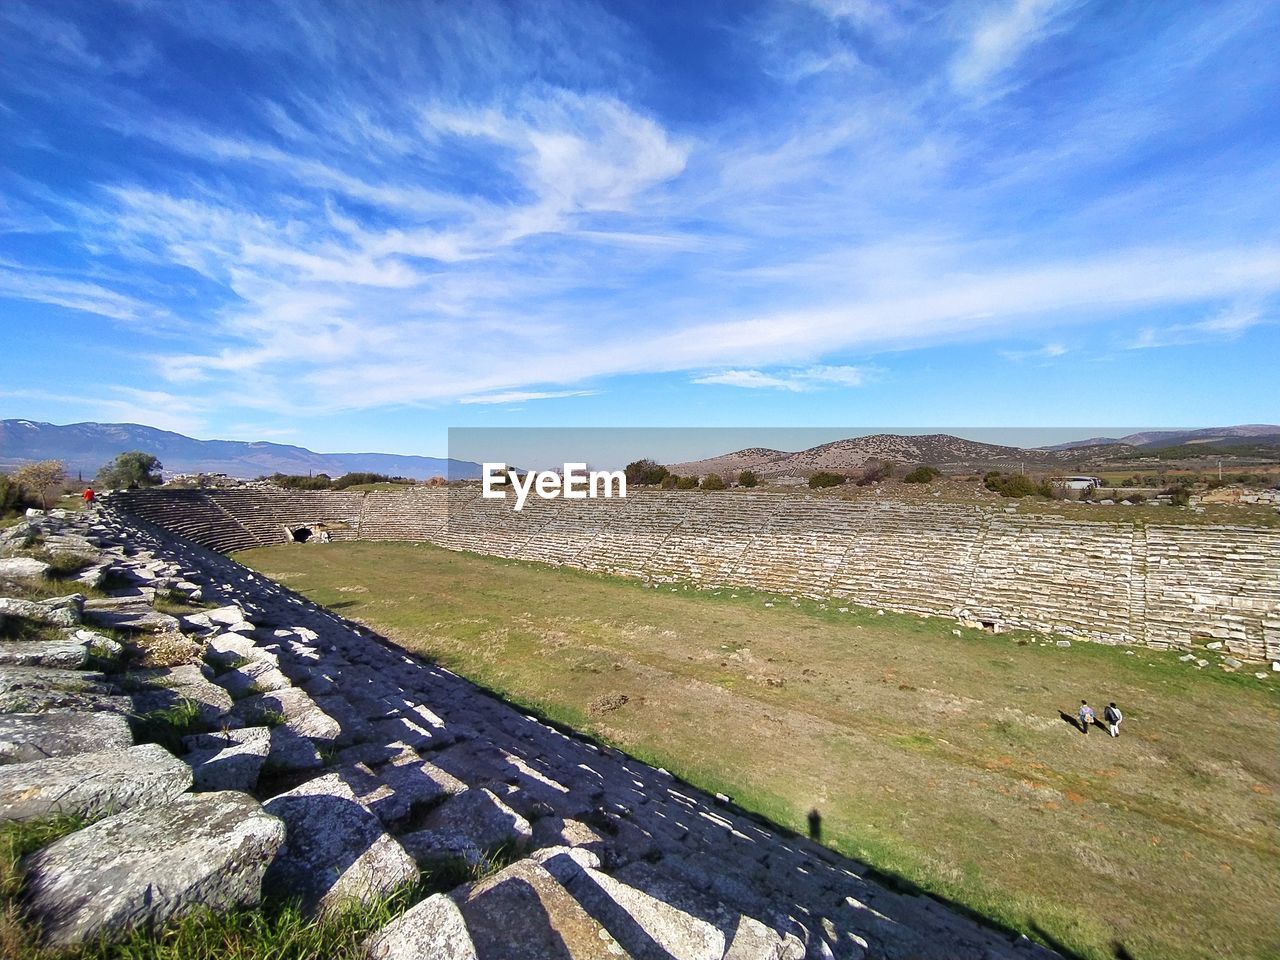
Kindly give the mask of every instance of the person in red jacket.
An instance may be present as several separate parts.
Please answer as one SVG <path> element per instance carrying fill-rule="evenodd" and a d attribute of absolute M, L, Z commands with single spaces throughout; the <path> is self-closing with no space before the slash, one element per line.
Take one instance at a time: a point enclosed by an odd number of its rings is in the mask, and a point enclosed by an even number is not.
<path fill-rule="evenodd" d="M 92 507 L 95 502 L 95 494 L 92 488 L 86 488 L 83 493 L 83 498 L 86 507 Z"/>

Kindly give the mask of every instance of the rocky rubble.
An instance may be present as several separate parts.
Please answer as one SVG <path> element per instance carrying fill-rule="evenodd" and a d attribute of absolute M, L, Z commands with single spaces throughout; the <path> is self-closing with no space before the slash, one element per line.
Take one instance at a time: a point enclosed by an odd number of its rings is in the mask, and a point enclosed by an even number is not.
<path fill-rule="evenodd" d="M 783 835 L 639 762 L 548 727 L 216 554 L 111 513 L 67 515 L 54 512 L 0 535 L 0 558 L 22 558 L 37 538 L 42 549 L 75 550 L 85 565 L 68 576 L 86 594 L 48 600 L 36 594 L 59 591 L 48 570 L 18 563 L 27 583 L 1 604 L 6 647 L 48 648 L 52 663 L 18 653 L 0 660 L 0 820 L 74 812 L 88 824 L 25 859 L 25 906 L 49 943 L 61 945 L 157 924 L 201 906 L 221 910 L 258 903 L 264 894 L 295 897 L 316 913 L 377 898 L 449 863 L 480 878 L 418 902 L 364 944 L 368 958 L 499 960 L 626 957 L 690 960 L 799 960 L 803 958 L 1047 958 L 1051 952 L 948 910 L 933 900 L 891 891 L 865 878 L 863 867 L 804 839 Z M 63 658 L 60 645 L 76 644 L 84 656 Z"/>

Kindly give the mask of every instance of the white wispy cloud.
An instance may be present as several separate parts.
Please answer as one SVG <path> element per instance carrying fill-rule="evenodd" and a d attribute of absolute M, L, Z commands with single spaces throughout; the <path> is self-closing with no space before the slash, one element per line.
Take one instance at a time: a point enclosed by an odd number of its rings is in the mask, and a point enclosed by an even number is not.
<path fill-rule="evenodd" d="M 1270 321 L 1257 304 L 1236 304 L 1203 320 L 1190 323 L 1174 323 L 1162 327 L 1152 326 L 1143 327 L 1133 339 L 1126 344 L 1129 349 L 1142 349 L 1193 344 L 1236 339 L 1251 328 Z"/>
<path fill-rule="evenodd" d="M 1038 348 L 1021 350 L 1001 350 L 1000 355 L 1007 359 L 1015 362 L 1052 360 L 1065 355 L 1069 352 L 1067 347 L 1061 343 L 1053 342 Z"/>
<path fill-rule="evenodd" d="M 476 396 L 467 396 L 459 398 L 458 402 L 462 404 L 480 404 L 484 405 L 521 403 L 529 401 L 593 396 L 598 395 L 598 391 L 584 390 L 570 390 L 568 391 L 508 391 Z"/>
<path fill-rule="evenodd" d="M 974 91 L 998 79 L 1018 63 L 1028 50 L 1053 32 L 1062 16 L 1078 4 L 1079 0 L 1004 0 L 979 19 L 951 67 L 952 82 L 963 91 Z"/>
<path fill-rule="evenodd" d="M 758 370 L 729 370 L 693 378 L 694 383 L 712 385 L 724 385 L 752 389 L 775 389 L 793 392 L 807 392 L 830 387 L 854 387 L 863 386 L 877 375 L 878 371 L 868 367 L 819 365 L 801 369 L 785 370 L 769 373 Z"/>

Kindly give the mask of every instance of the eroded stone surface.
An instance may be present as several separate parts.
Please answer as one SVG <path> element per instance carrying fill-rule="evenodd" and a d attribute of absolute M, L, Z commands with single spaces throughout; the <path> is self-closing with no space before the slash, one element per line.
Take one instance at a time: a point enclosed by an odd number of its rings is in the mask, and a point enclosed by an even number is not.
<path fill-rule="evenodd" d="M 427 829 L 464 836 L 480 849 L 486 850 L 509 844 L 518 849 L 527 848 L 533 832 L 528 821 L 509 807 L 490 790 L 481 788 L 472 788 L 452 797 L 430 814 L 425 823 Z"/>
<path fill-rule="evenodd" d="M 51 568 L 50 564 L 31 557 L 13 557 L 0 559 L 0 581 L 29 581 L 43 579 Z"/>
<path fill-rule="evenodd" d="M 418 867 L 397 841 L 386 832 L 376 817 L 358 802 L 353 792 L 338 775 L 327 774 L 269 800 L 264 809 L 286 822 L 287 842 L 268 872 L 266 882 L 299 898 L 307 909 L 324 911 L 355 902 L 367 902 L 417 878 Z"/>
<path fill-rule="evenodd" d="M 255 788 L 262 767 L 270 751 L 270 730 L 262 727 L 249 727 L 222 732 L 201 734 L 184 738 L 184 745 L 190 751 L 182 758 L 192 767 L 195 789 L 201 791 L 234 790 L 250 791 Z"/>
<path fill-rule="evenodd" d="M 58 627 L 76 627 L 82 622 L 83 596 L 78 593 L 69 596 L 37 601 L 0 597 L 0 620 L 6 617 L 19 618 Z"/>
<path fill-rule="evenodd" d="M 192 774 L 189 767 L 156 744 L 144 744 L 126 749 L 99 751 L 0 766 L 0 819 L 23 820 L 63 813 L 93 818 L 111 812 L 165 805 L 192 785 Z"/>
<path fill-rule="evenodd" d="M 59 639 L 41 639 L 10 641 L 0 641 L 0 664 L 15 666 L 37 666 L 75 670 L 87 662 L 89 654 L 87 646 L 71 637 L 64 637 Z"/>
<path fill-rule="evenodd" d="M 456 903 L 443 894 L 437 894 L 421 902 L 379 932 L 367 942 L 365 955 L 368 960 L 470 960 L 478 960 L 476 949 L 467 930 L 465 921 Z"/>
<path fill-rule="evenodd" d="M 26 861 L 26 903 L 50 944 L 75 944 L 99 935 L 135 927 L 150 927 L 198 907 L 221 909 L 257 904 L 261 895 L 263 873 L 285 839 L 285 824 L 264 812 L 259 802 L 241 792 L 189 794 L 172 799 L 166 806 L 108 817 L 33 854 Z"/>
<path fill-rule="evenodd" d="M 0 764 L 21 763 L 50 758 L 131 746 L 133 739 L 127 720 L 118 714 L 109 713 L 59 712 L 0 715 Z"/>

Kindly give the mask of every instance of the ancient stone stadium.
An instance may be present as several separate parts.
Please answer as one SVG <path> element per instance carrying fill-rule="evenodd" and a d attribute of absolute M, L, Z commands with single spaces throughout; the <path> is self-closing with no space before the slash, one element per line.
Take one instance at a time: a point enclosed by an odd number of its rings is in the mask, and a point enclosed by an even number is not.
<path fill-rule="evenodd" d="M 717 499 L 643 490 L 623 500 L 533 500 L 518 514 L 503 501 L 483 500 L 475 489 L 417 489 L 381 492 L 141 491 L 120 496 L 121 509 L 223 553 L 318 535 L 335 540 L 423 540 L 445 547 L 658 580 L 747 586 L 809 596 L 831 597 L 910 613 L 950 616 L 994 629 L 1029 628 L 1103 641 L 1186 647 L 1194 636 L 1209 636 L 1249 660 L 1280 660 L 1280 531 L 1247 527 L 1089 522 L 1010 514 L 1001 508 L 974 504 L 906 504 L 889 501 L 836 501 L 762 493 Z"/>
<path fill-rule="evenodd" d="M 402 540 L 672 583 L 750 587 L 958 621 L 981 631 L 1033 630 L 1082 640 L 1181 648 L 1208 637 L 1242 660 L 1280 659 L 1280 533 L 1267 529 L 1034 520 L 982 505 L 851 502 L 766 494 L 715 498 L 644 491 L 621 501 L 539 501 L 519 514 L 466 488 L 400 491 L 155 490 L 116 494 L 98 512 L 38 512 L 0 534 L 0 626 L 0 807 L 6 820 L 35 823 L 54 814 L 71 818 L 63 835 L 25 860 L 25 912 L 53 948 L 99 943 L 200 912 L 252 907 L 269 891 L 288 891 L 308 917 L 401 898 L 358 938 L 358 953 L 369 958 L 511 960 L 551 958 L 1007 958 L 1060 956 L 1043 945 L 888 877 L 610 747 L 548 725 L 223 555 L 248 548 L 299 541 Z M 150 651 L 144 669 L 119 669 L 137 644 Z M 51 570 L 72 570 L 71 581 L 48 579 Z"/>

